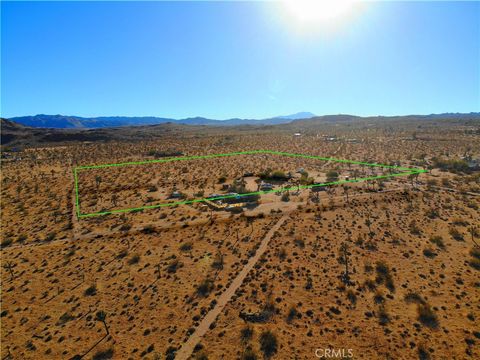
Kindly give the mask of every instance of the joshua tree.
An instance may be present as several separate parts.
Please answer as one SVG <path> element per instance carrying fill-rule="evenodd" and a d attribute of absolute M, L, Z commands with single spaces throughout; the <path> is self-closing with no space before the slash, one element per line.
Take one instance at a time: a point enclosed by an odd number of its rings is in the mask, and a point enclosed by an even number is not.
<path fill-rule="evenodd" d="M 471 239 L 473 243 L 474 243 L 476 247 L 480 247 L 478 243 L 475 241 L 475 237 L 477 237 L 478 236 L 476 227 L 474 226 L 472 226 L 468 228 L 468 230 L 471 235 Z"/>
<path fill-rule="evenodd" d="M 224 260 L 223 253 L 219 250 L 215 256 L 213 261 L 212 266 L 213 268 L 219 271 L 223 269 L 224 264 Z"/>
<path fill-rule="evenodd" d="M 77 360 L 82 359 L 89 353 L 101 342 L 108 336 L 109 336 L 109 330 L 108 326 L 106 322 L 106 318 L 107 314 L 103 311 L 97 311 L 95 319 L 103 323 L 106 331 L 106 334 L 101 338 L 91 347 L 84 353 L 81 355 L 75 355 L 75 356 L 70 359 L 72 360 Z"/>
<path fill-rule="evenodd" d="M 247 240 L 250 240 L 254 230 L 253 222 L 254 224 L 254 218 L 252 217 L 246 217 L 247 226 L 250 225 L 250 232 L 246 237 Z"/>
<path fill-rule="evenodd" d="M 15 279 L 14 278 L 13 268 L 14 266 L 12 262 L 10 261 L 6 261 L 3 266 L 5 270 L 9 272 L 11 277 L 10 281 L 11 280 Z"/>
<path fill-rule="evenodd" d="M 326 189 L 327 194 L 331 202 L 332 198 L 333 200 L 334 191 L 332 187 L 331 186 L 327 186 Z"/>
<path fill-rule="evenodd" d="M 343 190 L 345 198 L 346 198 L 346 202 L 349 203 L 348 188 L 347 186 L 343 186 Z"/>
<path fill-rule="evenodd" d="M 213 209 L 210 209 L 210 217 L 209 221 L 210 225 L 214 223 L 214 216 Z"/>
<path fill-rule="evenodd" d="M 296 180 L 295 183 L 294 183 L 297 188 L 297 193 L 301 192 L 300 191 L 300 187 L 301 183 L 300 180 Z"/>
<path fill-rule="evenodd" d="M 342 275 L 342 280 L 344 283 L 348 285 L 350 283 L 348 257 L 349 254 L 348 249 L 348 244 L 344 242 L 344 243 L 341 244 L 340 250 L 342 258 L 342 262 L 343 262 L 345 266 L 345 270 L 343 274 Z"/>
<path fill-rule="evenodd" d="M 117 194 L 113 194 L 112 197 L 112 203 L 116 208 L 117 206 L 118 196 Z"/>
<path fill-rule="evenodd" d="M 205 228 L 205 226 L 201 226 L 199 232 L 199 239 L 202 240 L 204 239 L 206 231 Z"/>
<path fill-rule="evenodd" d="M 367 213 L 367 218 L 365 222 L 365 223 L 368 227 L 369 231 L 369 235 L 372 236 L 372 233 L 371 226 L 373 223 L 371 219 L 371 214 L 369 210 Z"/>
<path fill-rule="evenodd" d="M 353 177 L 356 181 L 358 177 L 358 176 L 360 173 L 361 172 L 357 169 L 354 169 L 353 172 Z"/>
<path fill-rule="evenodd" d="M 232 246 L 232 252 L 235 253 L 237 252 L 236 246 L 240 239 L 239 230 L 239 228 L 237 228 L 236 231 L 236 240 Z"/>
<path fill-rule="evenodd" d="M 157 264 L 156 266 L 157 280 L 161 279 L 160 278 L 160 273 L 161 275 L 160 270 L 160 264 Z"/>
<path fill-rule="evenodd" d="M 100 311 L 96 313 L 96 319 L 97 321 L 101 321 L 104 325 L 106 332 L 106 336 L 110 335 L 109 334 L 109 330 L 108 326 L 106 322 L 106 318 L 107 314 L 103 311 Z"/>
<path fill-rule="evenodd" d="M 321 198 L 319 195 L 318 207 L 317 205 L 318 213 L 319 217 L 318 218 L 319 222 L 321 221 L 322 217 L 322 209 Z"/>
<path fill-rule="evenodd" d="M 17 199 L 19 200 L 20 198 L 20 194 L 22 190 L 21 186 L 19 184 L 16 188 Z"/>
<path fill-rule="evenodd" d="M 59 210 L 55 210 L 52 215 L 53 215 L 55 225 L 57 222 L 58 224 L 58 220 L 61 215 L 62 215 L 60 211 Z"/>
<path fill-rule="evenodd" d="M 414 186 L 414 182 L 417 182 L 418 181 L 419 173 L 413 173 L 408 176 L 408 178 L 411 182 L 411 186 L 413 187 Z"/>
<path fill-rule="evenodd" d="M 84 266 L 82 263 L 81 268 L 82 268 L 81 271 L 79 270 L 78 274 L 79 273 L 82 280 L 82 284 L 85 280 L 85 271 Z"/>
<path fill-rule="evenodd" d="M 7 348 L 7 355 L 2 359 L 6 360 L 10 360 L 14 358 L 13 357 L 10 350 L 10 346 L 5 347 Z"/>

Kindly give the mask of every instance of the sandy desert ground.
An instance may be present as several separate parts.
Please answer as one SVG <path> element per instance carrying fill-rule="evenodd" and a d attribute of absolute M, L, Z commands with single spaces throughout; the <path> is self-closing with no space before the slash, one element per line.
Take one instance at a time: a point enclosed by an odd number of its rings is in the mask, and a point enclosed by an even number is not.
<path fill-rule="evenodd" d="M 2 238 L 1 309 L 2 359 L 262 359 L 315 359 L 333 350 L 354 359 L 480 359 L 480 223 L 480 172 L 469 168 L 467 159 L 480 158 L 480 124 L 469 122 L 375 122 L 363 123 L 298 124 L 294 126 L 222 129 L 205 127 L 191 131 L 188 127 L 160 132 L 150 138 L 86 142 L 45 143 L 8 152 L 2 160 Z M 201 155 L 264 149 L 426 169 L 423 174 L 328 187 L 328 191 L 303 191 L 261 195 L 257 205 L 231 212 L 200 203 L 84 218 L 76 217 L 73 168 L 79 166 L 149 160 L 168 154 Z M 335 171 L 340 179 L 372 174 L 370 167 L 259 155 L 237 157 L 162 164 L 89 170 L 79 175 L 82 213 L 149 205 L 168 200 L 173 191 L 179 191 L 187 199 L 231 190 L 236 179 L 243 178 L 245 190 L 255 191 L 260 181 L 257 175 L 268 170 L 294 173 L 292 182 L 322 182 Z M 297 169 L 304 168 L 308 175 L 303 180 Z M 374 169 L 376 174 L 386 173 L 389 169 Z M 246 171 L 256 174 L 244 178 Z"/>

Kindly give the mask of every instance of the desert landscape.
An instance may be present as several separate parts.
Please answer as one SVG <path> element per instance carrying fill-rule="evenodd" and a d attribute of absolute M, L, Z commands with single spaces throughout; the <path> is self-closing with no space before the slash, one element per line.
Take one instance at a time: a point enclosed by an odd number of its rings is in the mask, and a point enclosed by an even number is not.
<path fill-rule="evenodd" d="M 355 0 L 191 1 L 20 1 L 0 0 L 0 360 L 322 360 L 341 359 L 386 360 L 480 360 L 480 1 L 359 1 Z"/>
<path fill-rule="evenodd" d="M 480 281 L 480 197 L 480 120 L 474 115 L 457 119 L 361 118 L 334 120 L 318 118 L 271 126 L 205 127 L 167 124 L 148 127 L 149 138 L 143 136 L 144 127 L 91 130 L 34 130 L 2 119 L 2 176 L 2 241 L 1 308 L 2 359 L 138 359 L 312 359 L 332 350 L 337 357 L 364 359 L 472 359 L 480 357 Z M 321 188 L 280 190 L 301 185 L 391 173 L 392 169 L 269 154 L 258 154 L 196 160 L 82 170 L 78 175 L 82 213 L 94 213 L 187 199 L 232 194 L 230 201 L 226 199 L 86 217 L 77 215 L 73 168 L 77 167 L 246 151 L 259 149 L 420 169 L 426 172 L 403 176 L 326 186 Z M 276 192 L 237 198 L 235 194 L 254 192 L 263 187 Z"/>

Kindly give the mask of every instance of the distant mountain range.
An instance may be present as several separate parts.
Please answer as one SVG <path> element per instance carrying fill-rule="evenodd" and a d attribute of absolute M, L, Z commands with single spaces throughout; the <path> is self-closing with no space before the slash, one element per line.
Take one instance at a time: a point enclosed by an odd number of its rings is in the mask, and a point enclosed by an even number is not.
<path fill-rule="evenodd" d="M 88 118 L 75 116 L 55 115 L 42 115 L 15 117 L 8 119 L 24 126 L 42 128 L 103 128 L 114 127 L 135 126 L 156 125 L 166 123 L 171 123 L 187 125 L 231 126 L 244 125 L 273 125 L 289 123 L 294 120 L 303 119 L 307 119 L 317 116 L 309 112 L 300 112 L 295 114 L 265 119 L 242 119 L 236 118 L 225 120 L 216 120 L 199 117 L 189 118 L 177 120 L 177 119 L 154 117 L 125 117 L 121 116 L 109 117 L 98 117 Z"/>
<path fill-rule="evenodd" d="M 299 112 L 294 114 L 264 119 L 246 119 L 234 118 L 226 120 L 217 120 L 201 117 L 197 117 L 182 119 L 178 119 L 155 117 L 128 117 L 124 116 L 100 117 L 93 117 L 89 118 L 76 116 L 56 115 L 47 115 L 41 114 L 33 116 L 14 117 L 7 120 L 29 127 L 36 128 L 67 129 L 92 129 L 122 127 L 137 126 L 147 126 L 164 124 L 169 123 L 180 125 L 211 126 L 270 125 L 278 125 L 292 123 L 300 124 L 302 122 L 339 122 L 366 119 L 381 119 L 394 121 L 401 119 L 405 120 L 409 119 L 413 119 L 417 120 L 426 119 L 434 120 L 459 119 L 469 118 L 478 120 L 480 115 L 478 112 L 464 113 L 448 113 L 424 115 L 388 116 L 376 116 L 362 117 L 344 114 L 318 116 L 310 112 Z"/>
<path fill-rule="evenodd" d="M 466 114 L 452 113 L 424 115 L 394 116 L 378 116 L 362 117 L 344 114 L 319 116 L 303 119 L 304 113 L 299 115 L 300 119 L 292 120 L 287 117 L 263 120 L 246 120 L 234 119 L 223 121 L 203 119 L 198 126 L 193 124 L 203 118 L 191 118 L 188 125 L 172 121 L 141 126 L 126 126 L 130 125 L 140 125 L 132 118 L 110 118 L 117 121 L 93 121 L 98 128 L 87 128 L 86 125 L 93 126 L 89 123 L 83 124 L 78 119 L 85 120 L 85 118 L 41 115 L 24 118 L 39 119 L 34 127 L 20 124 L 16 121 L 0 118 L 1 128 L 0 134 L 1 140 L 0 144 L 14 147 L 30 146 L 49 143 L 54 144 L 74 142 L 117 141 L 128 141 L 152 139 L 161 139 L 165 137 L 206 134 L 215 134 L 225 136 L 225 134 L 258 134 L 264 131 L 273 131 L 290 134 L 296 133 L 311 134 L 316 134 L 320 131 L 334 134 L 337 126 L 341 125 L 348 126 L 352 129 L 368 126 L 383 126 L 387 124 L 400 127 L 409 125 L 422 126 L 451 126 L 455 124 L 461 126 L 475 126 L 480 128 L 480 113 L 470 113 Z M 202 126 L 208 123 L 204 120 L 213 121 L 214 126 Z M 53 128 L 62 125 L 71 128 Z M 273 126 L 271 121 L 281 121 Z M 231 125 L 226 127 L 218 126 L 222 124 Z M 128 119 L 119 123 L 118 119 Z M 233 127 L 235 121 L 240 125 Z M 99 123 L 104 127 L 98 129 Z M 43 129 L 39 126 L 48 126 Z"/>

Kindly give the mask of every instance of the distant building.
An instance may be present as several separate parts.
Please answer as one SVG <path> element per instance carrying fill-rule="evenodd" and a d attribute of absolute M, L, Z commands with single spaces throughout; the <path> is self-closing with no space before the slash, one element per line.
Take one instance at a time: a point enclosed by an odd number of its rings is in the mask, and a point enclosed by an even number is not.
<path fill-rule="evenodd" d="M 336 135 L 322 135 L 323 139 L 326 141 L 337 141 L 337 139 Z"/>
<path fill-rule="evenodd" d="M 273 189 L 274 185 L 269 183 L 262 182 L 260 185 L 260 190 L 263 191 L 268 191 Z"/>
<path fill-rule="evenodd" d="M 471 170 L 480 170 L 480 159 L 476 158 L 478 159 L 471 158 L 473 157 L 469 155 L 470 156 L 464 156 L 463 159 L 467 164 L 468 168 Z"/>
<path fill-rule="evenodd" d="M 312 187 L 311 186 L 311 191 L 316 192 L 326 191 L 327 190 L 327 186 L 319 186 L 323 184 L 321 183 L 315 183 L 312 185 L 316 185 Z"/>
<path fill-rule="evenodd" d="M 225 208 L 227 210 L 232 210 L 245 207 L 247 204 L 248 203 L 241 202 L 240 203 L 236 203 L 227 205 Z"/>
<path fill-rule="evenodd" d="M 178 191 L 173 191 L 170 196 L 170 198 L 174 198 L 179 199 L 177 198 L 181 198 L 184 196 Z"/>

